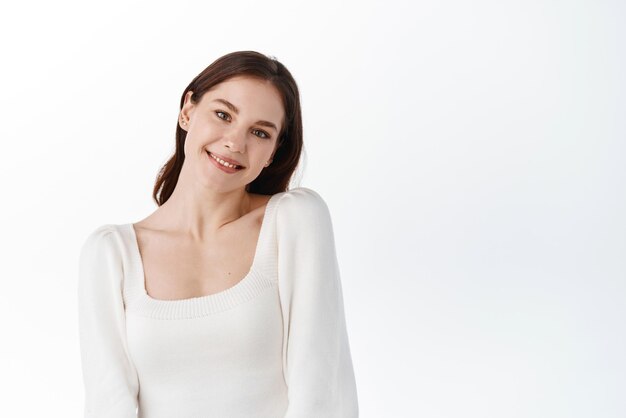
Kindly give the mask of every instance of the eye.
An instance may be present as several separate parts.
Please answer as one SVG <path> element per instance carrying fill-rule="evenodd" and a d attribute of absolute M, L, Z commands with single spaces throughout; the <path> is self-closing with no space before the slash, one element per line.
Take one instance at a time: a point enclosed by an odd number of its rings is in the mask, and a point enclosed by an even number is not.
<path fill-rule="evenodd" d="M 270 135 L 266 132 L 258 129 L 256 129 L 252 131 L 254 132 L 258 132 L 263 136 L 257 135 L 261 138 L 266 139 L 270 139 Z"/>
<path fill-rule="evenodd" d="M 226 119 L 220 116 L 220 114 L 225 115 L 227 115 L 229 117 L 231 116 L 227 113 L 222 111 L 217 111 L 214 113 L 218 116 L 217 117 L 223 120 L 229 120 L 227 119 Z"/>
<path fill-rule="evenodd" d="M 254 133 L 255 131 L 255 135 L 263 139 L 271 139 L 271 136 L 266 132 L 262 130 L 256 129 L 253 130 Z M 217 116 L 219 118 L 223 120 L 227 121 L 230 119 L 230 115 L 226 112 L 224 112 L 219 110 L 214 112 Z M 220 116 L 225 114 L 225 117 Z M 258 132 L 259 134 L 256 133 Z"/>

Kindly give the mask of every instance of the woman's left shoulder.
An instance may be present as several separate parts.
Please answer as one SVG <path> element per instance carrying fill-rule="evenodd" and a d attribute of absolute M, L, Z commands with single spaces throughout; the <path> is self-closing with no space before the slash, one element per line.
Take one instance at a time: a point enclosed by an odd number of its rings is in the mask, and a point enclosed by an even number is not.
<path fill-rule="evenodd" d="M 278 203 L 276 216 L 278 234 L 283 238 L 290 237 L 286 239 L 293 244 L 295 242 L 305 242 L 309 243 L 316 242 L 327 244 L 329 239 L 332 239 L 333 229 L 331 215 L 328 207 L 322 196 L 315 190 L 305 187 L 298 187 L 286 191 Z"/>
<path fill-rule="evenodd" d="M 284 192 L 283 196 L 280 199 L 279 205 L 280 211 L 287 212 L 294 212 L 303 214 L 307 212 L 328 212 L 328 207 L 324 198 L 316 191 L 307 187 L 296 187 Z"/>

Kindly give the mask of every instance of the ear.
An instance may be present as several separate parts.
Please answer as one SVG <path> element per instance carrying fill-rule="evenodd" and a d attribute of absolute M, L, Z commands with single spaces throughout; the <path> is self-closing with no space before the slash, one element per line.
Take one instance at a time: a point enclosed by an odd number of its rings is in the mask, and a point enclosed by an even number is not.
<path fill-rule="evenodd" d="M 195 104 L 191 100 L 192 94 L 193 96 L 193 91 L 188 91 L 185 95 L 183 107 L 181 109 L 178 120 L 178 123 L 181 129 L 187 131 L 189 126 L 191 122 L 191 118 L 193 114 L 193 110 L 195 109 Z"/>

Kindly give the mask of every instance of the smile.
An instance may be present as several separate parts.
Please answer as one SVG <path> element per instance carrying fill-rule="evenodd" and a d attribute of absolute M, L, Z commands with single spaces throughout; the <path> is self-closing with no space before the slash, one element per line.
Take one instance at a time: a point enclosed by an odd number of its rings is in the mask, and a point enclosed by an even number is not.
<path fill-rule="evenodd" d="M 230 173 L 238 171 L 242 169 L 243 167 L 239 165 L 229 163 L 214 155 L 207 151 L 207 155 L 213 160 L 218 167 L 223 169 L 225 171 Z"/>

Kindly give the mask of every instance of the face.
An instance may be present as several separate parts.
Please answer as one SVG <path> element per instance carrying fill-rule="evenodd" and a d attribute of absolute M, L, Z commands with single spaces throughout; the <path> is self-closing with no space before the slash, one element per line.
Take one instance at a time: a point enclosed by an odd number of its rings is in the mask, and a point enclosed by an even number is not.
<path fill-rule="evenodd" d="M 187 132 L 184 149 L 186 169 L 193 170 L 195 178 L 220 191 L 228 191 L 243 187 L 257 178 L 275 153 L 279 133 L 282 128 L 284 120 L 284 110 L 281 97 L 277 89 L 268 81 L 244 76 L 237 76 L 220 83 L 205 93 L 199 103 L 193 104 L 190 99 L 192 92 L 188 92 L 179 119 L 179 126 Z M 240 166 L 238 168 L 225 167 L 211 155 Z M 182 121 L 188 122 L 183 126 Z"/>

